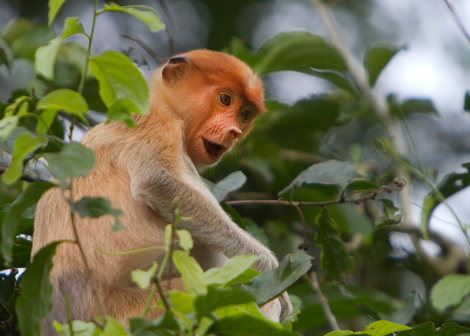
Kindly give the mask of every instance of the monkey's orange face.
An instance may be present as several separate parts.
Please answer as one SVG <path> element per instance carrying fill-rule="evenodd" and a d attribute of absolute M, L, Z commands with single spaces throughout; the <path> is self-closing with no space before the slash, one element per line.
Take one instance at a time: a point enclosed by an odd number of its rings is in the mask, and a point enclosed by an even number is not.
<path fill-rule="evenodd" d="M 212 110 L 209 118 L 202 122 L 196 132 L 192 133 L 187 140 L 188 153 L 193 161 L 201 165 L 212 165 L 219 161 L 223 154 L 232 149 L 239 139 L 247 135 L 258 112 L 253 104 L 248 103 L 243 97 L 227 90 L 223 90 L 216 94 L 215 101 L 212 105 Z"/>

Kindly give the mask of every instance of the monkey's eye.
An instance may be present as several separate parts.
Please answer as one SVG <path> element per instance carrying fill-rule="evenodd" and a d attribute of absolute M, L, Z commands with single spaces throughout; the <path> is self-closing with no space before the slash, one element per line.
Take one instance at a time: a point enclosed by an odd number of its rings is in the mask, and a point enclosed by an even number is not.
<path fill-rule="evenodd" d="M 252 119 L 253 113 L 253 112 L 249 110 L 245 110 L 241 112 L 240 115 L 242 117 L 243 121 L 247 122 L 248 121 Z"/>
<path fill-rule="evenodd" d="M 219 96 L 219 100 L 222 104 L 226 106 L 230 106 L 231 102 L 231 97 L 227 94 L 220 94 Z"/>

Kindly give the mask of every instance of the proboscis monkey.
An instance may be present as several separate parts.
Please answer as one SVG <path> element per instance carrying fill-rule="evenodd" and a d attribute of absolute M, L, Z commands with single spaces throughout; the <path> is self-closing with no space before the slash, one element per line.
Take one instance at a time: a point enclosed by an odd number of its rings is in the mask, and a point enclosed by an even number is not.
<path fill-rule="evenodd" d="M 97 163 L 88 177 L 75 179 L 73 183 L 73 197 L 75 201 L 85 196 L 101 196 L 111 200 L 113 206 L 123 211 L 120 221 L 127 228 L 112 233 L 113 218 L 109 215 L 95 219 L 75 217 L 75 222 L 94 276 L 106 313 L 124 323 L 129 317 L 140 316 L 150 293 L 140 289 L 131 281 L 130 272 L 135 269 L 148 269 L 154 260 L 161 264 L 164 252 L 156 251 L 127 255 L 108 255 L 98 252 L 98 246 L 106 251 L 130 251 L 164 244 L 163 232 L 165 225 L 173 221 L 174 207 L 171 203 L 175 196 L 181 198 L 181 214 L 194 219 L 178 223 L 179 227 L 190 231 L 196 244 L 192 253 L 204 269 L 221 266 L 226 259 L 241 254 L 253 254 L 262 256 L 252 267 L 262 272 L 279 265 L 272 252 L 235 224 L 223 210 L 200 178 L 196 169 L 213 165 L 242 138 L 248 134 L 255 117 L 264 112 L 262 82 L 246 64 L 230 55 L 206 50 L 197 50 L 172 58 L 155 73 L 151 89 L 151 108 L 148 115 L 135 117 L 137 127 L 131 128 L 119 122 L 98 125 L 86 134 L 83 143 L 94 151 Z M 57 249 L 51 274 L 53 286 L 53 310 L 43 324 L 43 335 L 53 334 L 52 319 L 66 324 L 65 294 L 68 293 L 72 318 L 87 321 L 101 314 L 89 283 L 89 275 L 76 244 L 63 242 Z M 44 195 L 37 207 L 33 245 L 33 255 L 43 246 L 53 241 L 66 239 L 74 240 L 69 207 L 59 188 L 54 188 Z M 286 293 L 262 307 L 263 312 L 274 321 L 280 321 L 292 311 L 288 297 Z M 171 288 L 184 289 L 181 278 L 171 280 Z M 147 317 L 156 317 L 160 312 L 152 310 Z"/>

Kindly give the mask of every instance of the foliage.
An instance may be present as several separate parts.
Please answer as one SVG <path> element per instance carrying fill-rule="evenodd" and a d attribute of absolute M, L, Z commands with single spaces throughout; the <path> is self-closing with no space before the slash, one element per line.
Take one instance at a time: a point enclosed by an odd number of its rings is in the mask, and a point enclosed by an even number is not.
<path fill-rule="evenodd" d="M 423 238 L 433 237 L 444 253 L 450 247 L 429 232 L 429 220 L 438 205 L 448 206 L 447 199 L 469 186 L 469 173 L 451 172 L 436 185 L 421 160 L 406 120 L 414 113 L 437 113 L 432 102 L 426 99 L 398 100 L 392 93 L 385 101 L 375 96 L 373 89 L 388 64 L 404 47 L 385 44 L 374 45 L 366 49 L 360 70 L 354 67 L 353 56 L 332 33 L 332 41 L 307 32 L 284 32 L 267 41 L 255 52 L 235 38 L 228 50 L 264 75 L 279 71 L 295 71 L 326 80 L 334 88 L 328 93 L 312 96 L 293 103 L 267 101 L 268 115 L 259 119 L 249 138 L 240 145 L 243 157 L 227 156 L 221 164 L 224 169 L 203 173 L 212 192 L 237 223 L 280 255 L 286 255 L 277 268 L 261 274 L 250 268 L 257 256 L 236 256 L 220 267 L 204 272 L 190 254 L 193 245 L 191 234 L 177 227 L 182 218 L 177 210 L 174 222 L 166 227 L 165 246 L 165 265 L 171 258 L 181 274 L 187 290 L 164 292 L 156 307 L 147 306 L 141 317 L 129 320 L 129 330 L 110 317 L 97 317 L 95 322 L 75 321 L 55 327 L 63 335 L 190 335 L 295 335 L 299 333 L 307 335 L 457 335 L 470 332 L 468 313 L 470 288 L 468 275 L 451 274 L 458 269 L 441 268 L 447 261 L 426 255 L 420 247 Z M 33 23 L 23 18 L 12 21 L 0 36 L 0 76 L 9 77 L 15 67 L 22 66 L 27 70 L 23 88 L 1 87 L 0 92 L 9 99 L 0 103 L 0 134 L 4 168 L 0 186 L 1 260 L 5 269 L 0 278 L 0 329 L 3 334 L 37 335 L 41 318 L 48 314 L 52 288 L 48 279 L 56 246 L 74 242 L 57 242 L 45 247 L 30 261 L 35 204 L 48 189 L 59 186 L 65 194 L 74 178 L 87 175 L 93 167 L 95 158 L 91 150 L 72 139 L 77 128 L 85 130 L 96 124 L 98 119 L 123 122 L 132 128 L 135 124 L 132 113 L 145 114 L 149 112 L 149 91 L 142 72 L 130 58 L 119 52 L 109 50 L 95 56 L 91 49 L 95 22 L 103 14 L 110 12 L 124 13 L 144 22 L 152 32 L 165 28 L 156 12 L 147 6 L 123 6 L 110 2 L 99 9 L 95 0 L 92 30 L 88 35 L 77 17 L 66 18 L 60 35 L 56 36 L 51 26 L 66 0 L 49 0 L 48 26 Z M 399 202 L 394 192 L 411 193 L 403 180 L 412 177 L 428 189 L 422 208 L 420 233 L 399 209 L 408 205 Z M 121 211 L 102 198 L 86 197 L 69 203 L 72 211 L 83 217 L 115 216 L 118 231 Z M 296 311 L 283 325 L 266 320 L 258 307 L 288 289 Z M 148 270 L 134 270 L 130 276 L 141 289 L 151 289 L 152 296 L 159 290 L 164 266 L 155 264 Z M 389 238 L 393 232 L 407 233 L 413 240 L 415 251 L 406 253 L 401 259 L 392 257 L 396 251 Z M 407 139 L 417 160 L 411 160 L 397 141 L 397 127 L 407 130 Z M 426 288 L 419 293 L 402 295 L 400 284 L 411 280 Z M 152 321 L 145 318 L 147 312 L 158 307 L 163 310 L 162 316 Z M 314 270 L 320 278 L 320 285 L 308 275 L 314 256 Z M 353 330 L 330 330 L 337 320 Z M 75 35 L 87 39 L 86 47 L 68 38 Z M 376 134 L 375 142 L 364 135 L 371 128 Z M 299 245 L 309 253 L 289 254 Z M 171 251 L 171 243 L 177 239 L 181 250 Z M 365 152 L 376 146 L 373 160 Z M 455 216 L 467 239 L 465 224 Z M 465 110 L 470 106 L 468 93 L 465 97 Z M 54 177 L 54 183 L 43 181 L 50 175 Z M 20 277 L 17 268 L 26 268 Z"/>

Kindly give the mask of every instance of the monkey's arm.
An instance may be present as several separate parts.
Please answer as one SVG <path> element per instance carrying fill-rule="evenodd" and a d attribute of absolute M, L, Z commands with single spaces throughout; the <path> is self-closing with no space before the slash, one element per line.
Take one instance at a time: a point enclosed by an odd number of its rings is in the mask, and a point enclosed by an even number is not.
<path fill-rule="evenodd" d="M 182 175 L 185 177 L 174 176 L 162 169 L 155 169 L 145 174 L 141 174 L 131 180 L 133 196 L 144 201 L 155 211 L 169 222 L 173 221 L 174 207 L 171 203 L 174 197 L 178 196 L 181 200 L 181 212 L 183 216 L 193 218 L 192 220 L 179 222 L 179 227 L 190 231 L 195 241 L 223 253 L 229 258 L 241 254 L 263 255 L 255 264 L 254 268 L 262 272 L 278 266 L 278 262 L 272 252 L 233 222 L 220 206 L 217 201 L 198 176 L 193 175 L 196 171 Z"/>

